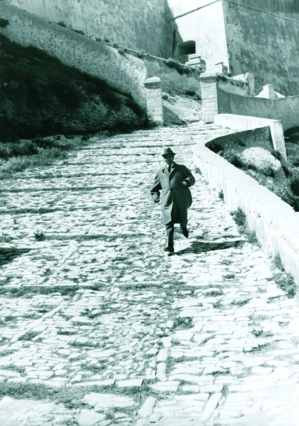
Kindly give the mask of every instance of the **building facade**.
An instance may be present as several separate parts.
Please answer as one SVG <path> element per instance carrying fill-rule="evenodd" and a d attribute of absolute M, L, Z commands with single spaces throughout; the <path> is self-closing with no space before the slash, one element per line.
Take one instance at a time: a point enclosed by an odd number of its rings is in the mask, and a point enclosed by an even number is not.
<path fill-rule="evenodd" d="M 275 90 L 285 95 L 294 95 L 299 93 L 299 79 L 298 75 L 299 59 L 299 0 L 293 0 L 84 0 L 4 0 L 4 2 L 63 25 L 73 29 L 83 31 L 86 35 L 115 43 L 119 46 L 134 49 L 165 58 L 170 57 L 193 64 L 199 63 L 201 57 L 206 63 L 207 71 L 214 72 L 216 63 L 228 68 L 228 73 L 233 76 L 249 72 L 255 74 L 256 88 L 259 92 L 265 84 L 273 84 Z"/>
<path fill-rule="evenodd" d="M 81 31 L 88 36 L 107 40 L 119 46 L 138 50 L 142 50 L 153 55 L 165 58 L 171 57 L 172 53 L 172 44 L 173 30 L 177 24 L 174 22 L 168 23 L 166 18 L 171 13 L 168 7 L 167 0 L 4 0 L 6 3 L 49 20 L 50 21 L 59 23 L 73 29 Z"/>
<path fill-rule="evenodd" d="M 299 0 L 186 0 L 182 2 L 178 0 L 168 0 L 171 13 L 168 22 L 176 21 L 177 29 L 184 41 L 195 42 L 194 55 L 202 57 L 206 62 L 208 71 L 215 71 L 215 64 L 223 63 L 228 69 L 229 73 L 233 76 L 249 72 L 255 74 L 257 90 L 261 89 L 263 85 L 270 83 L 274 85 L 274 89 L 286 95 L 294 95 L 299 93 L 299 79 L 298 75 L 299 59 Z M 180 55 L 180 46 L 176 46 L 176 54 Z"/>

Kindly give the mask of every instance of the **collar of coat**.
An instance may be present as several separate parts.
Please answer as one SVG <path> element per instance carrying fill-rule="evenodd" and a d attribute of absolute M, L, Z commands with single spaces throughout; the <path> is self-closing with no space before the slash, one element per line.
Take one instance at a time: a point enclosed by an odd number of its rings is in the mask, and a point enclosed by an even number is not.
<path fill-rule="evenodd" d="M 175 169 L 179 168 L 178 167 L 178 164 L 174 162 L 173 161 L 171 168 L 171 172 Z M 168 166 L 164 166 L 162 170 L 162 172 L 168 171 Z"/>

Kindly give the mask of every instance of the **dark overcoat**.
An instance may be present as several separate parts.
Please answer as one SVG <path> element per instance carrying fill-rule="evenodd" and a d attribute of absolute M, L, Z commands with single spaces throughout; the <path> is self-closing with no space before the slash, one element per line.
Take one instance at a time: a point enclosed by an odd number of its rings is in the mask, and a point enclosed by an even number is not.
<path fill-rule="evenodd" d="M 190 170 L 186 166 L 173 163 L 170 174 L 166 165 L 156 172 L 154 184 L 151 190 L 151 195 L 156 203 L 160 198 L 164 223 L 167 224 L 172 221 L 174 223 L 179 223 L 185 225 L 187 224 L 187 209 L 192 205 L 192 196 L 189 187 L 195 184 L 195 180 Z M 184 186 L 181 182 L 185 181 L 188 186 Z"/>

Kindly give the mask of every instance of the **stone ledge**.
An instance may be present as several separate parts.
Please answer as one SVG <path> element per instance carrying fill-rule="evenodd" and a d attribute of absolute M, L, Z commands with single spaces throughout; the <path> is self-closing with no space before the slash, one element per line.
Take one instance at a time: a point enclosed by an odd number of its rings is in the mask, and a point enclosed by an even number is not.
<path fill-rule="evenodd" d="M 214 124 L 224 127 L 228 127 L 235 130 L 251 130 L 255 129 L 269 126 L 270 128 L 273 146 L 274 149 L 279 151 L 286 160 L 286 151 L 284 137 L 283 127 L 280 121 L 278 120 L 248 116 L 232 114 L 214 114 Z"/>
<path fill-rule="evenodd" d="M 208 149 L 205 145 L 214 139 L 207 139 L 202 141 L 195 147 L 194 152 L 196 157 L 195 162 L 210 185 L 219 191 L 223 191 L 225 202 L 231 211 L 235 211 L 240 207 L 246 215 L 249 229 L 256 232 L 256 236 L 265 249 L 275 255 L 279 255 L 285 268 L 294 278 L 297 285 L 299 284 L 299 215 L 290 206 L 269 190 L 261 185 L 251 177 L 235 167 L 218 155 Z"/>

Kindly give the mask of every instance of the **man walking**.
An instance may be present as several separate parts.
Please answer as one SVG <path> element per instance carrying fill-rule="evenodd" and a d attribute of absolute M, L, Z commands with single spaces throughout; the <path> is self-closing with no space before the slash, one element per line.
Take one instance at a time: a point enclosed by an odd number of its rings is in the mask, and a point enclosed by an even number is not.
<path fill-rule="evenodd" d="M 168 239 L 168 245 L 164 250 L 168 252 L 174 252 L 174 224 L 179 223 L 181 227 L 183 235 L 188 239 L 189 233 L 187 227 L 187 209 L 192 205 L 192 197 L 189 188 L 196 182 L 190 170 L 186 166 L 175 163 L 174 158 L 175 154 L 171 148 L 166 148 L 162 155 L 165 160 L 165 165 L 157 171 L 155 178 L 154 184 L 151 190 L 151 194 L 154 202 L 157 203 L 160 201 L 160 190 L 161 192 L 161 204 L 164 223 L 166 227 L 166 231 Z"/>

